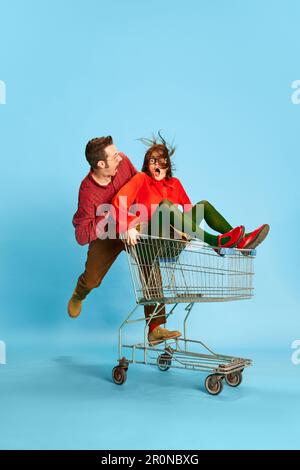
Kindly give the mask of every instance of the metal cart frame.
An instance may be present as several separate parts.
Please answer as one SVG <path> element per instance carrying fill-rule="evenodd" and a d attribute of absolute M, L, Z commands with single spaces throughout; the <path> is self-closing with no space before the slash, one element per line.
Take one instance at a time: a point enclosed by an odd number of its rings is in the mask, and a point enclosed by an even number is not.
<path fill-rule="evenodd" d="M 216 353 L 202 341 L 187 338 L 187 322 L 195 303 L 206 302 L 218 302 L 247 299 L 253 297 L 253 262 L 256 252 L 252 250 L 242 250 L 223 248 L 217 250 L 197 240 L 181 240 L 167 239 L 143 235 L 137 245 L 131 246 L 125 243 L 128 262 L 136 299 L 136 305 L 119 327 L 119 365 L 113 368 L 112 376 L 115 383 L 121 385 L 126 381 L 129 364 L 140 364 L 156 366 L 162 371 L 175 368 L 209 372 L 205 380 L 205 387 L 208 393 L 216 395 L 223 391 L 223 379 L 232 387 L 237 387 L 242 381 L 242 371 L 253 363 L 250 359 L 242 358 Z M 177 305 L 186 304 L 186 313 L 183 323 L 183 337 L 160 342 L 154 345 L 149 343 L 147 337 L 148 325 L 154 317 L 162 316 L 160 312 L 165 304 L 173 305 L 166 318 L 175 313 Z M 123 331 L 126 326 L 141 321 L 145 321 L 145 317 L 133 318 L 140 305 L 155 305 L 155 309 L 146 322 L 143 342 L 132 344 L 123 344 Z"/>

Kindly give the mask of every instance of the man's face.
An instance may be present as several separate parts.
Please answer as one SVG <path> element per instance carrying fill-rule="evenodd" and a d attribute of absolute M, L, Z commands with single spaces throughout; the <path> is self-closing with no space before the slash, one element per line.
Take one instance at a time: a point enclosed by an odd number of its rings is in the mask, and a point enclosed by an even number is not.
<path fill-rule="evenodd" d="M 106 146 L 105 151 L 107 156 L 106 161 L 107 162 L 101 161 L 98 162 L 98 168 L 102 168 L 103 175 L 108 176 L 115 176 L 118 170 L 118 167 L 122 159 L 115 145 L 111 144 L 113 145 Z"/>
<path fill-rule="evenodd" d="M 159 152 L 154 152 L 156 151 L 152 152 L 150 157 L 148 161 L 148 165 L 150 173 L 153 179 L 157 180 L 155 181 L 160 181 L 166 177 L 166 175 L 168 168 L 168 159 L 163 157 L 161 153 Z"/>

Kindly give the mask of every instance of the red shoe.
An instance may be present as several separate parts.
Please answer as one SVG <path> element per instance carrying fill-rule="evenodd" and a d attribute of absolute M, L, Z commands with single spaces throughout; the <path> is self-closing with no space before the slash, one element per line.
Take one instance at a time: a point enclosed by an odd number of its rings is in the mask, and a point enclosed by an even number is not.
<path fill-rule="evenodd" d="M 235 228 L 224 234 L 219 235 L 218 238 L 218 247 L 221 248 L 232 248 L 237 246 L 243 238 L 245 231 L 245 227 L 241 225 L 241 226 Z M 224 238 L 228 238 L 229 236 L 229 240 L 225 243 L 223 244 L 221 243 Z M 218 248 L 214 248 L 214 249 L 219 255 L 223 256 L 225 256 L 220 254 L 220 250 Z"/>
<path fill-rule="evenodd" d="M 268 234 L 270 228 L 268 224 L 263 224 L 262 226 L 250 233 L 246 236 L 242 238 L 242 240 L 238 243 L 237 248 L 240 249 L 254 249 L 261 243 L 262 243 Z"/>

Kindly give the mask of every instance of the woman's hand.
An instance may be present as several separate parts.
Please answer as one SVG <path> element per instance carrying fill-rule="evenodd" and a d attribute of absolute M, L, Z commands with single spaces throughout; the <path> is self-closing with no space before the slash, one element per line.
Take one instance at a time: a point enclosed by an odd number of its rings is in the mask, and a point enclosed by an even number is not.
<path fill-rule="evenodd" d="M 135 246 L 140 238 L 140 234 L 134 227 L 126 231 L 124 235 L 127 243 L 132 246 Z"/>

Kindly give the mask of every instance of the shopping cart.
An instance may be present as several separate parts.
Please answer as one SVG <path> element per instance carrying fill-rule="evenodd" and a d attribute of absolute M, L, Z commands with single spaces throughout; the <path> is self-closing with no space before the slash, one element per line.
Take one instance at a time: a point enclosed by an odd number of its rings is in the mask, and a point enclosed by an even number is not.
<path fill-rule="evenodd" d="M 143 235 L 137 245 L 131 246 L 125 243 L 127 256 L 137 304 L 119 328 L 119 364 L 113 369 L 112 376 L 115 383 L 121 385 L 126 381 L 129 364 L 140 364 L 156 366 L 163 372 L 171 368 L 181 368 L 192 370 L 210 372 L 205 381 L 205 387 L 208 393 L 216 395 L 223 390 L 223 380 L 233 388 L 241 384 L 243 370 L 252 364 L 252 360 L 215 353 L 204 342 L 187 338 L 187 321 L 196 302 L 220 302 L 247 299 L 253 297 L 253 262 L 256 251 L 221 248 L 218 253 L 211 247 L 198 240 L 165 239 Z M 173 305 L 165 317 L 172 315 L 179 304 L 186 304 L 186 313 L 183 323 L 183 337 L 154 344 L 149 343 L 147 338 L 148 324 L 154 316 L 158 317 L 165 304 Z M 143 342 L 132 344 L 123 344 L 123 328 L 139 321 L 145 321 L 145 317 L 141 318 L 133 318 L 140 305 L 155 305 L 153 313 L 148 317 L 145 325 Z"/>

